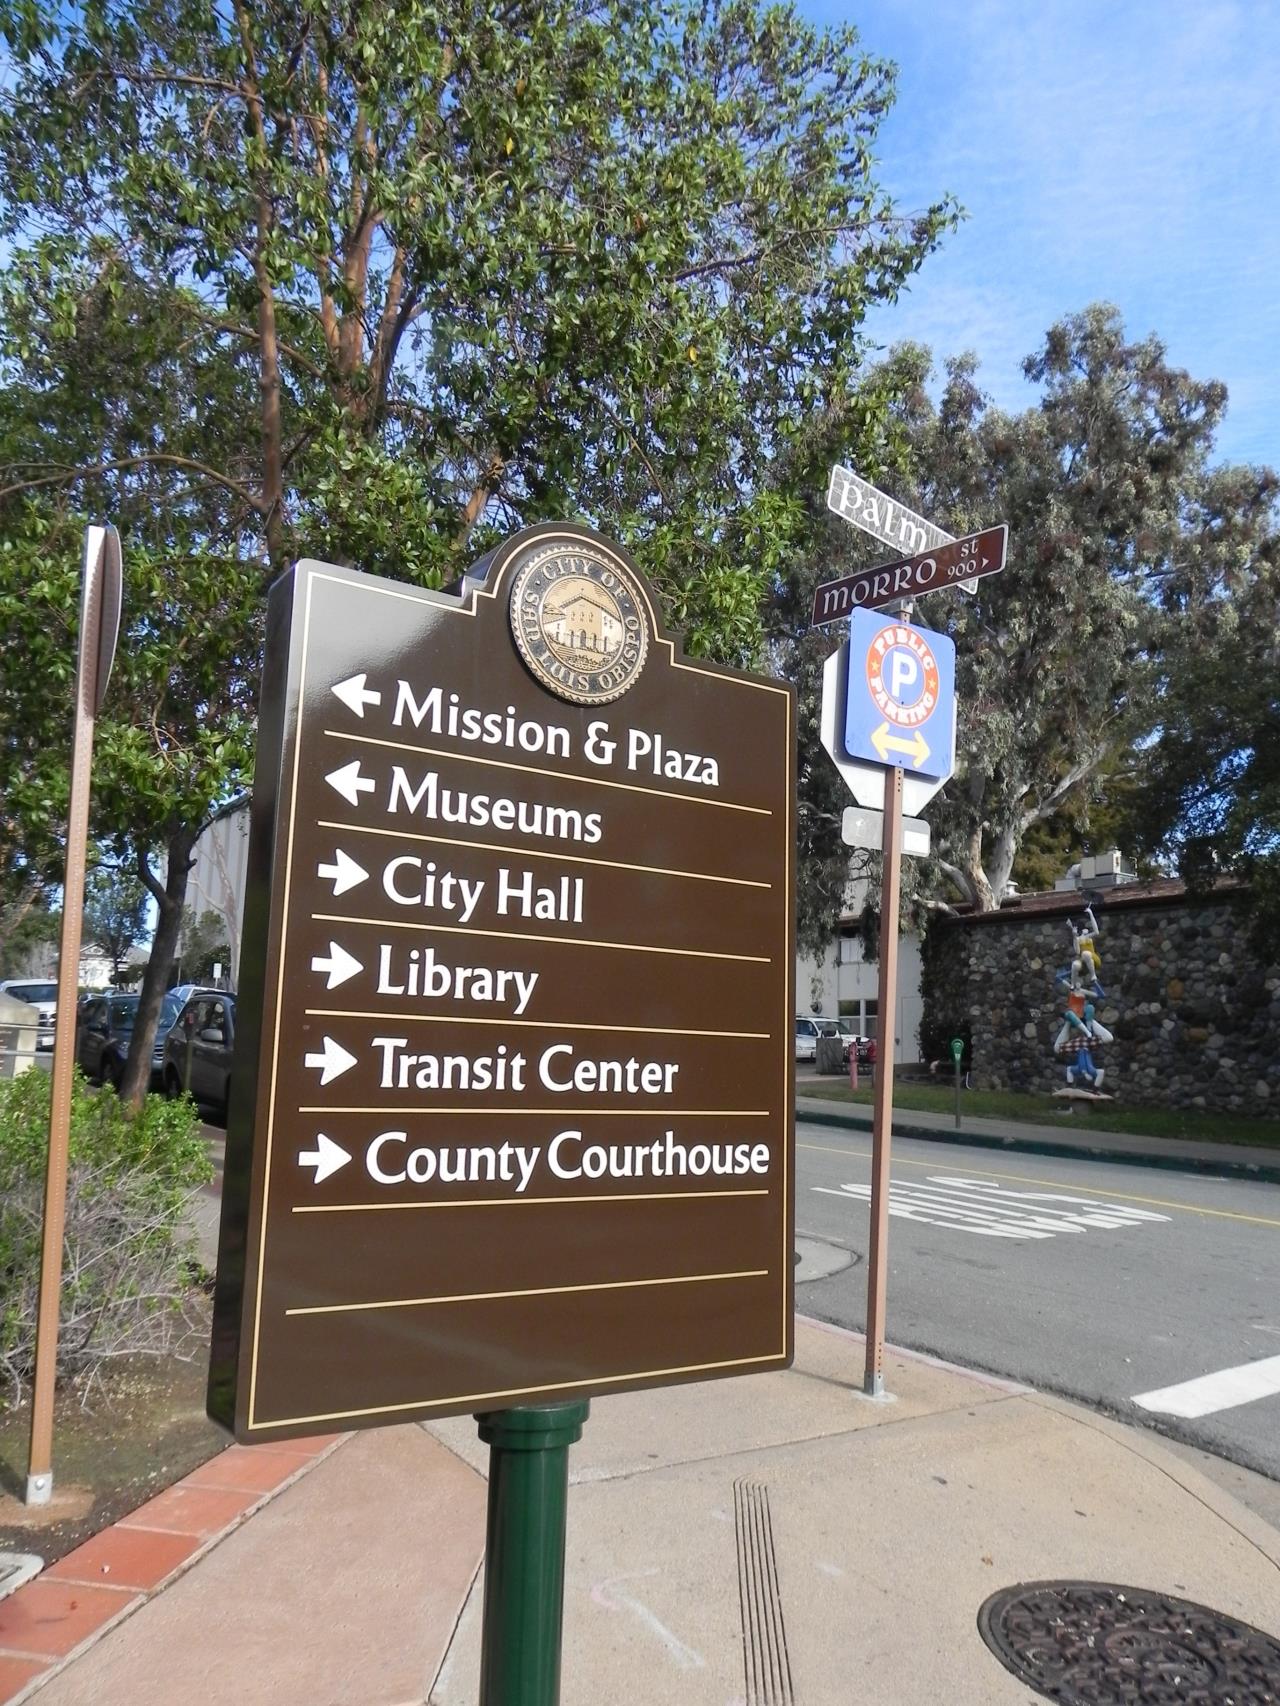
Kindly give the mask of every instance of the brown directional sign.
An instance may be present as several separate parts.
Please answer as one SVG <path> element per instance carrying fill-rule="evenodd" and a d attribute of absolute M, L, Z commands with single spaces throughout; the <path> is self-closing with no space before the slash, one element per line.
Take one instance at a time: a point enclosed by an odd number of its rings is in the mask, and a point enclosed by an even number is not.
<path fill-rule="evenodd" d="M 820 585 L 814 593 L 812 624 L 816 626 L 839 620 L 856 608 L 876 608 L 898 601 L 915 599 L 925 594 L 1000 571 L 1005 567 L 1008 528 L 1003 524 L 937 547 L 933 550 L 882 565 Z"/>
<path fill-rule="evenodd" d="M 584 527 L 551 525 L 521 533 L 476 567 L 456 596 L 304 561 L 272 589 L 215 1305 L 209 1412 L 247 1442 L 783 1367 L 792 1352 L 794 702 L 786 685 L 686 658 L 626 554 Z"/>

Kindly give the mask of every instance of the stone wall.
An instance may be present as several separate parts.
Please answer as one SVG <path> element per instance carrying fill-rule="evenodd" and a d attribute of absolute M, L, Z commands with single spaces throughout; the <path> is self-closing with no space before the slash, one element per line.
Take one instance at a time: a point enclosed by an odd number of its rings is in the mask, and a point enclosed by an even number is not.
<path fill-rule="evenodd" d="M 1104 1089 L 1131 1103 L 1219 1110 L 1280 1117 L 1280 965 L 1262 963 L 1251 948 L 1249 924 L 1232 894 L 1191 901 L 1175 882 L 1127 886 L 1094 903 L 1104 999 L 1097 1014 L 1116 1040 L 1095 1050 L 1095 1061 L 1106 1068 Z M 1068 920 L 1082 917 L 1080 896 L 1032 896 L 997 913 L 935 921 L 927 941 L 923 982 L 925 1043 L 955 1034 L 971 1040 L 973 1083 L 981 1087 L 1049 1092 L 1064 1085 L 1063 1061 L 1052 1053 L 1064 1006 L 1054 976 L 1072 958 Z"/>

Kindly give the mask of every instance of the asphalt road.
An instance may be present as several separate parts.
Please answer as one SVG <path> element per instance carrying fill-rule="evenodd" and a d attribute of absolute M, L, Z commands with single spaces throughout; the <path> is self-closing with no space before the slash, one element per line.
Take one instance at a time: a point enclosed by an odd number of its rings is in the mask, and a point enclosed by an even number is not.
<path fill-rule="evenodd" d="M 899 1139 L 894 1144 L 888 1255 L 887 1340 L 1067 1395 L 1280 1480 L 1280 1390 L 1241 1402 L 1238 1380 L 1225 1378 L 1193 1392 L 1153 1401 L 1207 1412 L 1180 1417 L 1134 1404 L 1134 1398 L 1250 1364 L 1253 1382 L 1280 1386 L 1280 1186 L 1101 1162 L 995 1152 L 956 1144 Z M 797 1286 L 798 1309 L 856 1329 L 864 1328 L 871 1144 L 869 1135 L 802 1123 L 797 1126 L 797 1236 L 806 1257 Z M 837 1264 L 842 1250 L 853 1254 L 853 1265 L 806 1282 L 805 1274 Z"/>

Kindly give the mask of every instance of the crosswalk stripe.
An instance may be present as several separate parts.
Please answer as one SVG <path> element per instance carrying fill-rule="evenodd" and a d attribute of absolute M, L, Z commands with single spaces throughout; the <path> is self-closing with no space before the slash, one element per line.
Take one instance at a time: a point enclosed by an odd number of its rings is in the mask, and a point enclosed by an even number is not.
<path fill-rule="evenodd" d="M 1181 1383 L 1135 1396 L 1133 1402 L 1146 1410 L 1188 1419 L 1200 1417 L 1280 1393 L 1280 1355 L 1222 1370 Z"/>
<path fill-rule="evenodd" d="M 1088 1229 L 1121 1230 L 1155 1222 L 1168 1222 L 1168 1216 L 1113 1202 L 1101 1202 L 1056 1191 L 1015 1191 L 963 1176 L 938 1173 L 923 1181 L 891 1181 L 888 1209 L 892 1216 L 984 1236 L 1031 1240 L 1048 1239 L 1061 1233 L 1082 1234 Z M 870 1201 L 870 1183 L 848 1182 L 839 1188 L 814 1186 L 815 1192 Z"/>

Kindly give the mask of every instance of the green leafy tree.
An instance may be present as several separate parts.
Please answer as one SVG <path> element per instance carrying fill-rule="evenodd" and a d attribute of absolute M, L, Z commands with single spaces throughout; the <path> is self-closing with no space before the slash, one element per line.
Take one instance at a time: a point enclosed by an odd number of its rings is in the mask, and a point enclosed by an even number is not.
<path fill-rule="evenodd" d="M 75 621 L 70 547 L 84 509 L 110 511 L 127 539 L 130 629 L 99 742 L 98 829 L 132 843 L 159 918 L 137 1022 L 145 1046 L 176 941 L 194 839 L 210 811 L 245 783 L 266 580 L 303 551 L 439 585 L 515 525 L 560 515 L 594 518 L 638 547 L 695 651 L 742 661 L 760 654 L 760 595 L 788 551 L 801 508 L 765 478 L 781 446 L 854 386 L 865 309 L 896 294 L 954 215 L 945 201 L 904 218 L 874 180 L 871 149 L 894 92 L 892 68 L 859 52 L 853 31 L 814 31 L 788 9 L 732 0 L 670 8 L 651 0 L 558 0 L 551 6 L 232 4 L 222 11 L 178 0 L 71 6 L 0 0 L 0 31 L 10 60 L 0 104 L 0 235 L 12 258 L 0 291 L 0 513 L 23 542 L 2 574 L 6 602 L 44 586 L 28 612 L 46 653 Z M 57 771 L 46 743 L 12 770 L 58 825 Z M 141 1063 L 124 1090 L 142 1095 Z"/>
<path fill-rule="evenodd" d="M 1195 889 L 1208 888 L 1225 875 L 1245 880 L 1260 941 L 1280 959 L 1280 478 L 1268 468 L 1216 469 L 1188 507 L 1180 548 L 1159 584 L 1158 595 L 1170 632 L 1155 685 L 1152 738 L 1135 758 L 1124 811 L 1125 831 L 1139 851 L 1176 867 Z"/>
<path fill-rule="evenodd" d="M 215 966 L 220 965 L 226 970 L 231 962 L 226 922 L 220 913 L 211 909 L 197 915 L 189 907 L 184 910 L 181 940 L 180 967 L 182 982 L 205 982 L 212 978 Z"/>
<path fill-rule="evenodd" d="M 145 937 L 148 894 L 131 865 L 120 866 L 110 863 L 99 863 L 90 870 L 87 878 L 83 922 L 83 940 L 101 948 L 112 961 L 112 984 L 119 984 L 121 970 L 130 953 Z"/>
<path fill-rule="evenodd" d="M 109 445 L 97 464 L 33 458 L 15 485 L 142 469 L 215 485 L 279 569 L 298 544 L 361 561 L 394 559 L 401 572 L 434 577 L 456 567 L 478 523 L 509 527 L 573 507 L 643 530 L 659 570 L 681 584 L 705 569 L 750 574 L 765 537 L 750 502 L 782 428 L 841 392 L 858 361 L 857 330 L 868 302 L 892 295 L 936 240 L 951 211 L 942 203 L 911 219 L 899 216 L 870 174 L 870 148 L 893 91 L 891 67 L 859 54 L 853 31 L 814 31 L 789 10 L 739 3 L 670 7 L 644 0 L 561 0 L 550 7 L 232 5 L 223 13 L 179 0 L 69 9 L 4 0 L 0 20 L 16 69 L 0 120 L 0 184 L 22 260 L 9 302 L 71 327 L 89 294 L 138 292 L 199 351 L 239 353 L 257 385 L 257 453 L 216 442 Z"/>
<path fill-rule="evenodd" d="M 61 911 L 50 908 L 43 894 L 35 889 L 0 907 L 0 977 L 6 978 L 20 976 L 27 972 L 34 955 L 42 951 L 55 949 L 60 937 Z"/>

